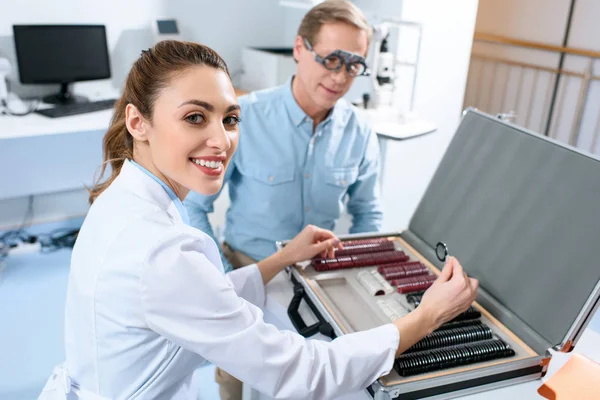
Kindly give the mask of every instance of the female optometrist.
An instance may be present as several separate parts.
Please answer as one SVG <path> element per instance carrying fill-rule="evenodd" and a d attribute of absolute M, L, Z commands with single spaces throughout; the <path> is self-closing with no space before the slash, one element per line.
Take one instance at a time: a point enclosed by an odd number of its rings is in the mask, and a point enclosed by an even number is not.
<path fill-rule="evenodd" d="M 104 160 L 112 166 L 111 177 L 91 190 L 92 204 L 73 249 L 66 307 L 66 362 L 55 369 L 39 398 L 49 399 L 195 399 L 199 395 L 190 391 L 192 373 L 208 360 L 255 389 L 277 398 L 327 399 L 361 390 L 392 369 L 394 357 L 464 310 L 474 301 L 478 282 L 466 276 L 457 260 L 451 258 L 416 310 L 393 322 L 367 331 L 346 335 L 330 342 L 310 341 L 295 333 L 281 331 L 263 321 L 264 285 L 287 265 L 325 252 L 331 254 L 340 241 L 330 232 L 309 225 L 282 250 L 264 260 L 224 275 L 216 243 L 204 233 L 189 226 L 182 201 L 191 189 L 209 196 L 220 191 L 224 172 L 238 144 L 239 107 L 225 62 L 213 50 L 196 43 L 165 41 L 142 53 L 129 73 L 123 95 L 115 107 L 114 117 L 104 139 Z"/>

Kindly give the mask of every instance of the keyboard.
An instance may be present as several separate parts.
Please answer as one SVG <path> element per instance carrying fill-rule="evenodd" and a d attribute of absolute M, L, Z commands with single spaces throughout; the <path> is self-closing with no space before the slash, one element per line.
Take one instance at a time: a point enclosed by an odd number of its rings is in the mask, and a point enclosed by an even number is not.
<path fill-rule="evenodd" d="M 94 101 L 83 103 L 79 103 L 63 105 L 59 105 L 53 108 L 41 109 L 34 111 L 37 113 L 51 118 L 55 118 L 75 115 L 110 109 L 114 106 L 116 99 L 106 99 L 104 100 Z"/>

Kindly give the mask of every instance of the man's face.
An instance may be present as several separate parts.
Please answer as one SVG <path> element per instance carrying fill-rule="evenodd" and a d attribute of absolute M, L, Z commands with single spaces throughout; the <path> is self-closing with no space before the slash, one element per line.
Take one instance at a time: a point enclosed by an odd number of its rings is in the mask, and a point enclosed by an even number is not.
<path fill-rule="evenodd" d="M 337 101 L 348 92 L 354 79 L 346 70 L 345 66 L 336 71 L 327 70 L 323 65 L 316 61 L 313 53 L 307 49 L 303 37 L 297 37 L 294 48 L 294 55 L 298 63 L 296 79 L 298 79 L 305 95 L 314 106 L 324 110 L 332 108 Z M 311 44 L 315 53 L 323 58 L 336 50 L 342 50 L 360 55 L 366 56 L 368 49 L 368 38 L 366 32 L 346 23 L 337 22 L 323 25 L 318 34 Z"/>

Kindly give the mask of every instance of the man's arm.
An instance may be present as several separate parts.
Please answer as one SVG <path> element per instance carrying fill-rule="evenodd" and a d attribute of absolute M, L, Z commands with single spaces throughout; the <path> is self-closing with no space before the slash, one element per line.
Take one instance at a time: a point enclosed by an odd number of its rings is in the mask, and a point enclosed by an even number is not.
<path fill-rule="evenodd" d="M 359 166 L 359 174 L 356 182 L 349 187 L 348 192 L 349 199 L 347 205 L 347 210 L 353 217 L 352 225 L 350 229 L 350 233 L 376 232 L 380 230 L 382 222 L 383 215 L 380 198 L 380 187 L 379 178 L 381 165 L 379 147 L 376 134 L 371 131 L 367 140 L 366 150 L 363 158 Z"/>
<path fill-rule="evenodd" d="M 227 182 L 228 182 L 234 171 L 235 167 L 232 156 L 232 159 L 225 173 L 222 187 L 217 194 L 210 196 L 205 196 L 192 191 L 188 195 L 184 201 L 184 204 L 187 210 L 191 226 L 202 231 L 211 237 L 217 245 L 224 269 L 226 273 L 232 271 L 233 267 L 227 258 L 223 254 L 219 241 L 215 236 L 207 214 L 214 212 L 214 201 L 218 198 Z"/>

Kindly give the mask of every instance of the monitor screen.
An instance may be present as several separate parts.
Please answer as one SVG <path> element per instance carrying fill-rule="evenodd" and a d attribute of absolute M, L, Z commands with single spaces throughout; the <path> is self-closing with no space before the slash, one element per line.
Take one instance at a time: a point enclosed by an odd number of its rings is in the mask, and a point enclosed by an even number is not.
<path fill-rule="evenodd" d="M 169 20 L 157 20 L 158 32 L 161 34 L 177 34 L 179 33 L 177 25 L 177 21 L 171 19 Z"/>
<path fill-rule="evenodd" d="M 20 80 L 23 84 L 44 83 L 64 83 L 100 79 L 107 79 L 111 76 L 105 26 L 101 25 L 14 25 L 13 30 Z"/>

